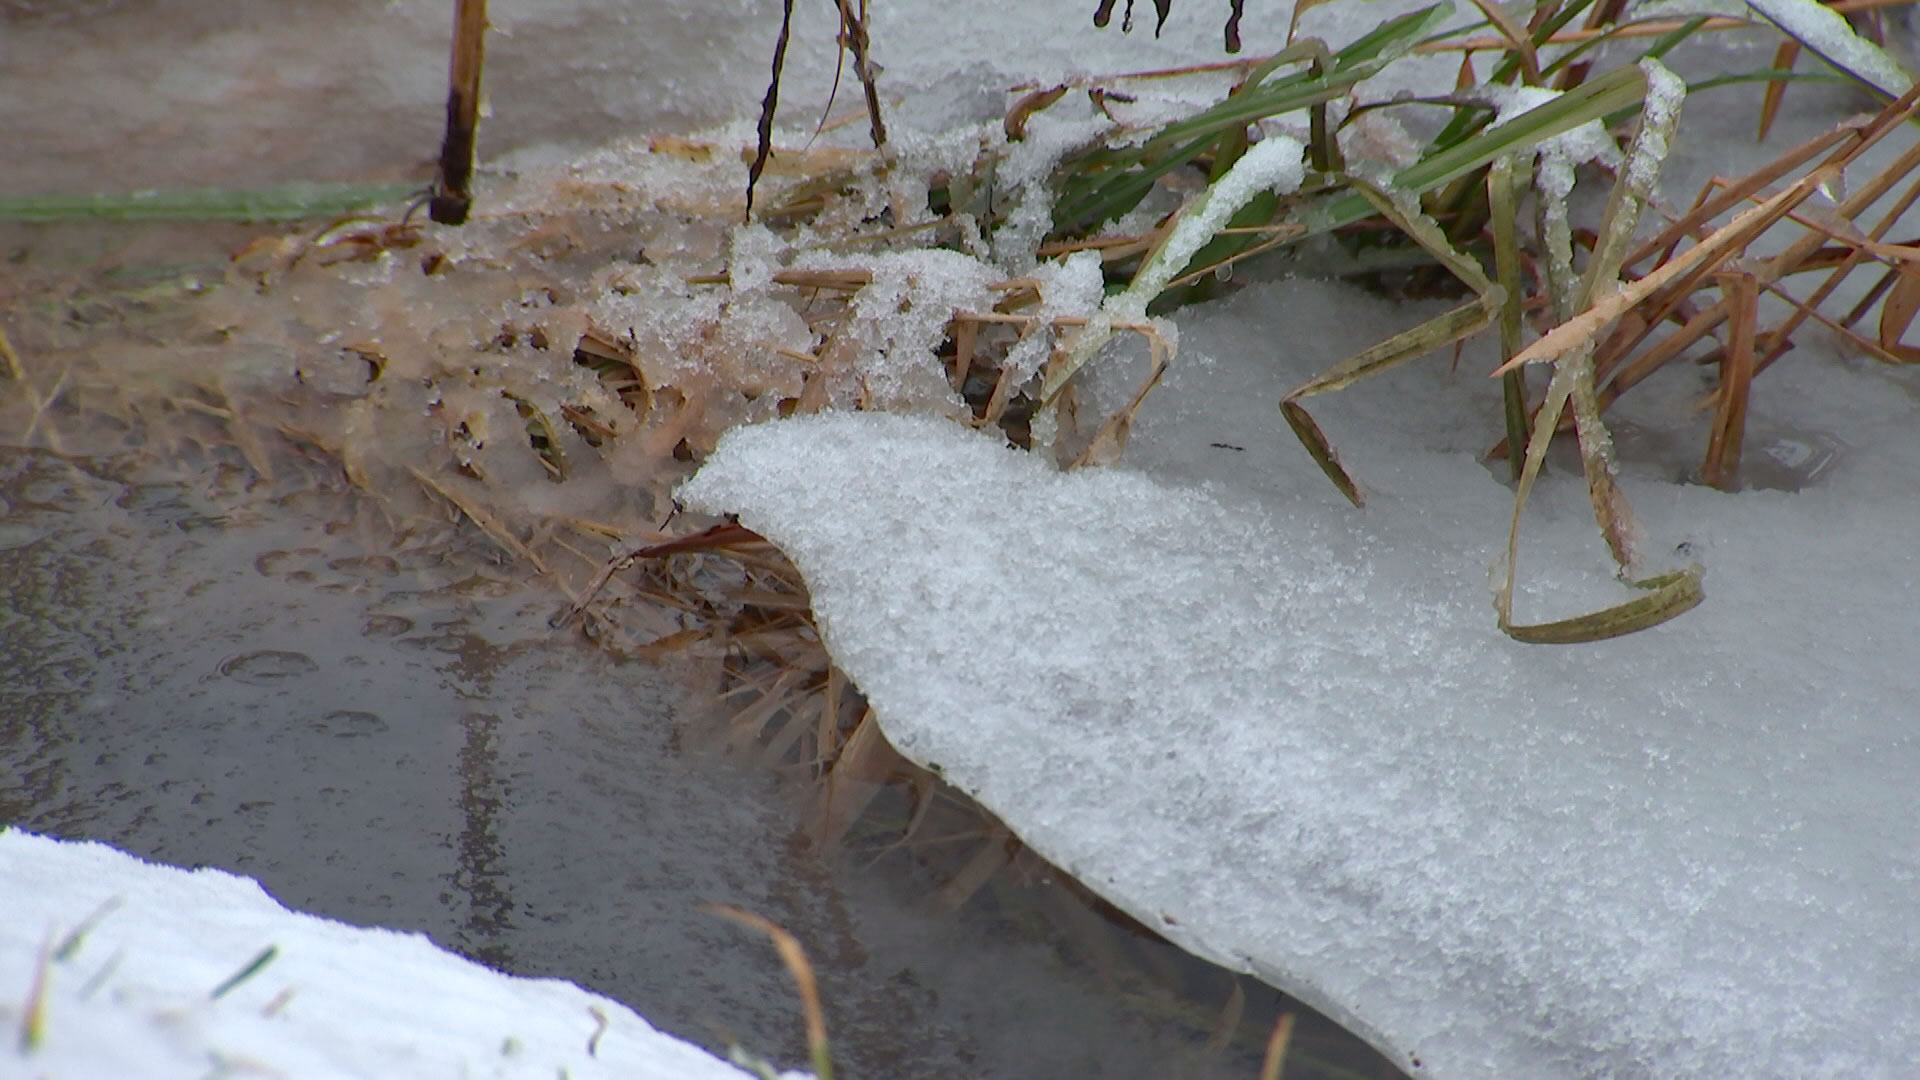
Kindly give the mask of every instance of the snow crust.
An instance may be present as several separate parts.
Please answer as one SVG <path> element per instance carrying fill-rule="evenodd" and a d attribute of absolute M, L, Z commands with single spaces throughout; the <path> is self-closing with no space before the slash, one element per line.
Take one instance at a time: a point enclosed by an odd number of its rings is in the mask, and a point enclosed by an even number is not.
<path fill-rule="evenodd" d="M 12 829 L 0 832 L 0 878 L 7 894 L 7 917 L 0 921 L 0 1024 L 6 1031 L 0 1074 L 68 1079 L 141 1076 L 142 1080 L 199 1080 L 209 1075 L 297 1076 L 305 1080 L 357 1077 L 466 1078 L 542 1076 L 631 1080 L 740 1080 L 746 1073 L 655 1029 L 625 1006 L 562 981 L 509 977 L 438 949 L 421 935 L 354 927 L 286 910 L 251 880 L 213 869 L 187 870 L 151 864 L 102 844 L 63 842 Z M 39 1045 L 21 1043 L 34 986 L 42 988 Z M 270 947 L 273 955 L 251 975 L 232 981 Z"/>
<path fill-rule="evenodd" d="M 1367 1037 L 1417 1076 L 1905 1076 L 1919 1042 L 1920 945 L 1915 940 L 1919 747 L 1910 720 L 1920 681 L 1903 655 L 1920 588 L 1904 544 L 1920 522 L 1903 470 L 1920 458 L 1905 411 L 1834 367 L 1784 378 L 1798 417 L 1847 417 L 1860 453 L 1816 490 L 1732 495 L 1637 477 L 1628 486 L 1651 531 L 1709 564 L 1708 603 L 1677 622 L 1620 640 L 1574 648 L 1520 646 L 1497 631 L 1485 588 L 1511 498 L 1470 452 L 1487 381 L 1435 367 L 1393 376 L 1432 381 L 1430 393 L 1339 394 L 1318 411 L 1332 434 L 1373 425 L 1342 452 L 1370 492 L 1365 513 L 1345 507 L 1279 425 L 1272 402 L 1316 360 L 1308 343 L 1339 325 L 1378 337 L 1406 317 L 1332 286 L 1283 281 L 1182 316 L 1183 356 L 1200 358 L 1149 399 L 1124 469 L 1062 474 L 990 437 L 935 418 L 832 413 L 733 432 L 679 497 L 697 510 L 733 512 L 786 550 L 808 579 L 825 642 L 874 703 L 891 741 L 998 813 L 1035 849 L 1183 947 L 1286 988 Z M 1553 618 L 1617 599 L 1575 475 L 1547 483 L 1523 532 L 1521 619 Z M 1770 453 L 1766 415 L 1754 419 L 1754 453 Z"/>

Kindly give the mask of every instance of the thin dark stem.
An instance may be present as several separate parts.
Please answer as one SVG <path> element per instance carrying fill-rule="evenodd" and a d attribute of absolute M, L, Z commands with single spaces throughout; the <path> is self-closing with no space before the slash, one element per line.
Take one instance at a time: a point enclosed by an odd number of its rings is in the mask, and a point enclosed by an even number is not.
<path fill-rule="evenodd" d="M 755 157 L 750 166 L 746 202 L 746 216 L 750 220 L 756 186 L 770 157 L 772 126 L 777 106 L 779 86 L 789 41 L 794 4 L 793 0 L 784 0 L 782 21 L 773 56 L 771 79 L 763 100 L 757 128 L 758 137 Z"/>

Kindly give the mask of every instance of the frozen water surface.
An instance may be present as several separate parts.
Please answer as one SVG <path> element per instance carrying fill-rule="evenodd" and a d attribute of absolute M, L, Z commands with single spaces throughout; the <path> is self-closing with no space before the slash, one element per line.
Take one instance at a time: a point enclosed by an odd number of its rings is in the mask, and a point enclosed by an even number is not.
<path fill-rule="evenodd" d="M 515 975 L 566 978 L 645 1015 L 649 1024 L 718 1053 L 734 1042 L 784 1065 L 805 1060 L 793 987 L 765 939 L 701 910 L 702 902 L 736 903 L 778 922 L 807 945 L 825 1002 L 838 1065 L 855 1075 L 939 1077 L 1054 1075 L 1240 1077 L 1253 1069 L 1238 1053 L 1204 1054 L 1181 1024 L 1149 1024 L 1038 940 L 1008 935 L 1005 921 L 929 909 L 927 883 L 904 873 L 856 873 L 808 845 L 806 810 L 764 773 L 699 751 L 706 729 L 677 723 L 683 689 L 668 672 L 616 659 L 547 626 L 561 599 L 459 529 L 391 541 L 289 462 L 271 485 L 236 467 L 182 462 L 194 485 L 135 483 L 100 461 L 0 450 L 0 823 L 65 840 L 105 841 L 132 854 L 119 862 L 45 845 L 0 846 L 0 1077 L 31 1067 L 69 1080 L 130 1075 L 60 1055 L 136 1019 L 139 1009 L 87 1010 L 81 990 L 122 944 L 132 973 L 184 963 L 190 937 L 206 949 L 192 970 L 226 969 L 152 986 L 200 997 L 270 943 L 291 958 L 296 942 L 263 913 L 254 936 L 227 935 L 224 892 L 210 889 L 204 927 L 182 918 L 143 946 L 142 890 L 169 877 L 131 858 L 246 874 L 288 909 L 428 936 L 441 947 Z M 16 1033 L 42 937 L 68 934 L 109 895 L 125 900 L 76 961 L 57 967 L 47 1055 L 17 1056 Z M 523 1028 L 526 1057 L 497 1062 L 476 1026 L 441 1040 L 435 1013 L 416 1014 L 417 1060 L 521 1068 L 515 1075 L 551 1076 Z M 296 963 L 237 1008 L 240 1024 L 285 985 L 297 989 L 292 1023 L 304 1025 L 330 994 L 366 998 Z M 431 973 L 459 966 L 409 941 L 381 972 Z M 253 1055 L 302 1077 L 307 1026 L 291 1046 Z M 576 994 L 555 1023 L 582 1037 L 593 1029 Z M 395 1044 L 384 1033 L 361 1051 L 340 1047 L 338 1061 L 372 1061 Z M 226 1000 L 200 1033 L 225 1048 Z M 549 1065 L 580 1057 L 571 1033 Z M 352 1041 L 345 1017 L 325 1037 Z"/>

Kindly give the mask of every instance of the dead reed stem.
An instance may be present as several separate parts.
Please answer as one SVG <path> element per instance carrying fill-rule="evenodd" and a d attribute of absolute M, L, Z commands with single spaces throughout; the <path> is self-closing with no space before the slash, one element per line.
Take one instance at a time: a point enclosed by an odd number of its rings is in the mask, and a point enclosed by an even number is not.
<path fill-rule="evenodd" d="M 473 171 L 487 15 L 486 0 L 457 0 L 450 64 L 446 124 L 436 177 L 429 203 L 430 218 L 442 224 L 460 225 L 466 222 L 473 201 L 470 186 Z"/>

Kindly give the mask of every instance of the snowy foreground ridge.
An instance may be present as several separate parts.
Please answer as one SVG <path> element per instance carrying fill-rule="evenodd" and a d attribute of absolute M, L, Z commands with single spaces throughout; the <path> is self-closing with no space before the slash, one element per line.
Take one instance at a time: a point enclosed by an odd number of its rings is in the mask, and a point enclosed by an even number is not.
<path fill-rule="evenodd" d="M 353 927 L 284 909 L 251 880 L 212 869 L 190 871 L 150 864 L 101 844 L 63 842 L 9 829 L 0 841 L 0 1076 L 76 1080 L 201 1080 L 208 1075 L 367 1078 L 607 1077 L 622 1080 L 742 1080 L 747 1074 L 655 1029 L 628 1008 L 566 982 L 508 977 L 439 949 L 419 935 Z M 30 995 L 40 986 L 39 1045 L 24 1046 Z"/>
<path fill-rule="evenodd" d="M 1470 454 L 1405 451 L 1399 463 L 1371 461 L 1372 500 L 1363 514 L 1337 503 L 1282 446 L 1246 483 L 1293 484 L 1284 508 L 1263 507 L 1228 484 L 1184 488 L 1124 469 L 1062 472 L 947 420 L 870 414 L 828 414 L 731 433 L 680 497 L 698 510 L 731 512 L 782 547 L 806 576 L 825 641 L 869 697 L 895 746 L 976 797 L 1043 855 L 1186 948 L 1293 992 L 1364 1035 L 1419 1077 L 1908 1077 L 1920 1055 L 1916 746 L 1911 563 L 1872 554 L 1915 522 L 1912 500 L 1868 499 L 1866 489 L 1733 496 L 1661 483 L 1636 487 L 1644 508 L 1679 510 L 1712 560 L 1708 604 L 1673 625 L 1580 649 L 1518 645 L 1497 632 L 1482 575 L 1503 527 L 1509 495 Z M 1577 477 L 1564 478 L 1532 529 L 1533 575 L 1564 591 L 1597 574 Z M 1200 431 L 1148 424 L 1130 454 L 1176 473 L 1205 453 L 1240 464 L 1261 448 L 1187 451 L 1236 428 L 1231 407 L 1215 407 Z M 1186 342 L 1197 352 L 1212 342 L 1204 315 Z M 1912 435 L 1878 454 L 1911 459 Z M 1228 393 L 1268 411 L 1272 396 Z"/>

